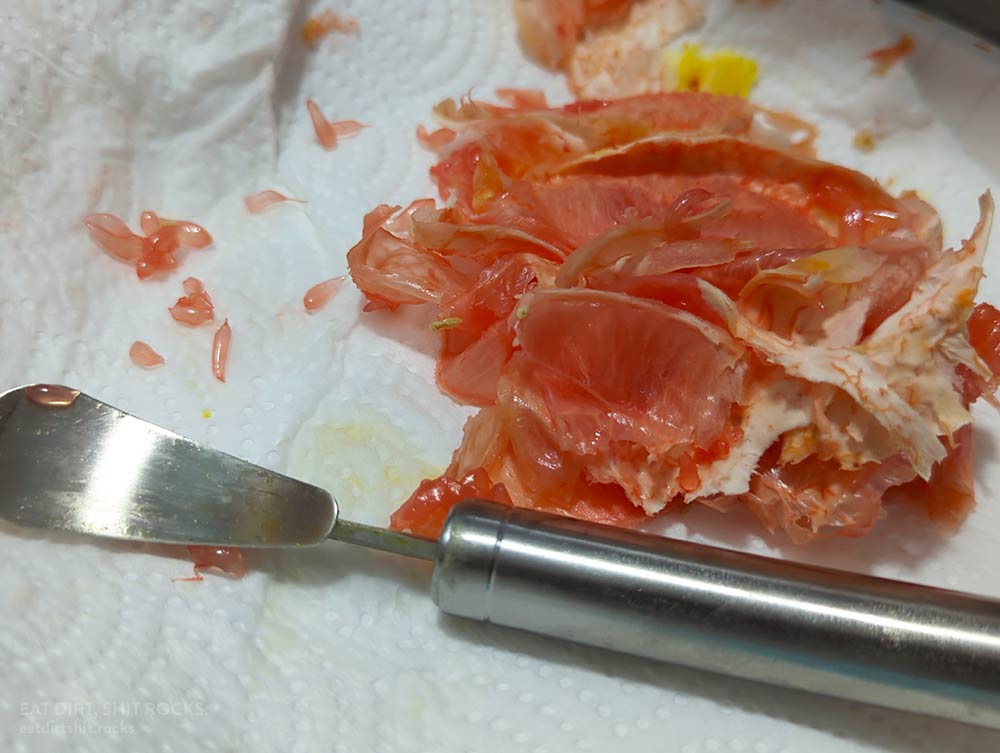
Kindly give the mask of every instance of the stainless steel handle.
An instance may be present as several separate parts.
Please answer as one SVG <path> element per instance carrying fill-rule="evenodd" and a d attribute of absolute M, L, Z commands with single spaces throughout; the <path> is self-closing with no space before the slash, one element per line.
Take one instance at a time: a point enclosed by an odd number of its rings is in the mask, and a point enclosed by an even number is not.
<path fill-rule="evenodd" d="M 1000 603 L 944 590 L 801 565 L 476 501 L 460 504 L 452 512 L 440 539 L 432 586 L 435 603 L 447 613 L 729 675 L 1000 729 Z"/>

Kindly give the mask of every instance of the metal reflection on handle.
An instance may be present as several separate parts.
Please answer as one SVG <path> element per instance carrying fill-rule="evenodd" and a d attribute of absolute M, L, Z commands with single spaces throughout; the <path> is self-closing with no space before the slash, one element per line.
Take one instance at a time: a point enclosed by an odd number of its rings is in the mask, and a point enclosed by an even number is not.
<path fill-rule="evenodd" d="M 503 508 L 489 503 L 469 502 L 455 508 L 442 534 L 433 579 L 433 600 L 447 613 L 747 679 L 1000 729 L 1000 603 L 944 590 L 807 566 L 582 522 L 532 511 Z"/>

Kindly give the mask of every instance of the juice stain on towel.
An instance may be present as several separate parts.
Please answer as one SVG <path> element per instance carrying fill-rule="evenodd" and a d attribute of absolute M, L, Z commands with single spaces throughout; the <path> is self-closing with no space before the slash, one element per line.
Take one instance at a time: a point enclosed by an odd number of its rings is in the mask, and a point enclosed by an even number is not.
<path fill-rule="evenodd" d="M 290 475 L 315 483 L 331 492 L 337 499 L 345 516 L 383 525 L 392 509 L 405 499 L 410 489 L 425 478 L 432 478 L 439 474 L 448 458 L 442 456 L 439 463 L 430 462 L 425 455 L 425 450 L 413 442 L 402 429 L 377 416 L 369 416 L 363 422 L 349 419 L 305 427 L 295 443 L 289 465 Z"/>

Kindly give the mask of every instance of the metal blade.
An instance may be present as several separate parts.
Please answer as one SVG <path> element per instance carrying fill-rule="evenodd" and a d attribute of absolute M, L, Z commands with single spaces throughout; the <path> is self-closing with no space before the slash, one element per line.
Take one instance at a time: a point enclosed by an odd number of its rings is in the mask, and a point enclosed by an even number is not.
<path fill-rule="evenodd" d="M 329 492 L 257 466 L 185 438 L 82 394 L 67 406 L 43 405 L 28 399 L 22 387 L 0 395 L 0 518 L 22 526 L 137 541 L 250 547 L 286 547 L 318 544 L 329 536 L 338 518 L 337 506 Z"/>

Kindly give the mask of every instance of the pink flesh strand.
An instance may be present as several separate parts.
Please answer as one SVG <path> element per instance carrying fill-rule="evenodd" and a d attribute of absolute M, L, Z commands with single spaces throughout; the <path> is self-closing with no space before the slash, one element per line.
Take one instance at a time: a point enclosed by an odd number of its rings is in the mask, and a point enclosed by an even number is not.
<path fill-rule="evenodd" d="M 337 146 L 337 133 L 317 104 L 310 99 L 306 99 L 306 106 L 309 110 L 309 117 L 312 118 L 313 128 L 316 132 L 316 137 L 322 147 L 328 151 Z"/>
<path fill-rule="evenodd" d="M 416 132 L 416 136 L 421 145 L 428 149 L 433 150 L 441 149 L 451 143 L 455 138 L 457 134 L 454 130 L 447 128 L 440 128 L 430 132 L 422 125 L 418 125 Z"/>
<path fill-rule="evenodd" d="M 547 99 L 544 91 L 537 89 L 509 88 L 499 88 L 495 90 L 497 96 L 509 102 L 513 107 L 527 109 L 543 109 L 548 107 Z"/>
<path fill-rule="evenodd" d="M 181 246 L 199 249 L 202 249 L 210 245 L 213 241 L 212 236 L 201 226 L 195 223 L 186 221 L 180 221 L 175 224 L 178 230 L 178 239 Z"/>
<path fill-rule="evenodd" d="M 160 263 L 181 247 L 181 237 L 179 224 L 163 226 L 155 232 L 147 237 L 144 246 L 144 258 L 155 263 Z"/>
<path fill-rule="evenodd" d="M 24 391 L 25 397 L 31 402 L 44 407 L 70 407 L 80 395 L 80 391 L 60 385 L 42 384 L 34 384 L 26 387 Z"/>
<path fill-rule="evenodd" d="M 193 306 L 186 306 L 178 303 L 168 309 L 173 319 L 178 322 L 190 326 L 198 326 L 214 319 L 214 312 Z"/>
<path fill-rule="evenodd" d="M 337 134 L 331 123 L 327 119 L 318 106 L 312 99 L 307 99 L 306 104 L 311 118 L 315 133 L 320 144 L 325 150 L 331 150 L 336 147 L 338 139 Z"/>
<path fill-rule="evenodd" d="M 140 227 L 143 233 L 148 236 L 151 235 L 160 229 L 161 223 L 157 214 L 150 210 L 145 210 L 140 217 Z"/>
<path fill-rule="evenodd" d="M 143 253 L 136 266 L 136 272 L 139 279 L 146 280 L 158 271 L 165 271 L 175 268 L 177 263 L 173 253 L 180 248 L 179 229 L 177 225 L 173 224 L 163 226 L 143 241 Z"/>
<path fill-rule="evenodd" d="M 865 56 L 875 64 L 875 72 L 881 76 L 885 76 L 899 61 L 913 52 L 915 48 L 915 42 L 909 34 L 903 34 L 895 44 L 872 51 Z"/>
<path fill-rule="evenodd" d="M 168 309 L 172 317 L 180 323 L 191 326 L 197 326 L 214 319 L 214 305 L 203 284 L 198 278 L 190 277 L 183 281 L 183 288 L 186 295 L 178 299 L 174 305 Z"/>
<path fill-rule="evenodd" d="M 250 195 L 244 197 L 244 203 L 248 211 L 255 214 L 260 213 L 278 204 L 285 202 L 290 202 L 305 203 L 304 200 L 290 197 L 273 190 L 266 190 Z"/>
<path fill-rule="evenodd" d="M 191 295 L 195 295 L 206 292 L 205 286 L 200 279 L 193 277 L 188 277 L 182 283 L 182 287 L 186 294 Z"/>
<path fill-rule="evenodd" d="M 339 290 L 345 280 L 345 276 L 339 276 L 317 284 L 310 288 L 305 295 L 303 299 L 303 303 L 306 311 L 311 313 L 319 310 L 325 306 Z"/>
<path fill-rule="evenodd" d="M 142 254 L 144 241 L 142 237 L 131 232 L 127 225 L 116 216 L 104 213 L 86 215 L 83 221 L 92 239 L 105 251 L 119 260 L 130 262 L 137 260 Z"/>
<path fill-rule="evenodd" d="M 161 221 L 160 228 L 143 241 L 143 253 L 136 266 L 137 276 L 141 279 L 146 279 L 159 271 L 166 271 L 176 268 L 178 262 L 172 254 L 182 247 L 202 249 L 212 244 L 212 236 L 202 227 L 193 222 L 183 221 Z"/>
<path fill-rule="evenodd" d="M 145 342 L 137 340 L 130 346 L 129 355 L 132 361 L 143 368 L 155 368 L 163 365 L 165 361 L 161 355 Z"/>
<path fill-rule="evenodd" d="M 349 138 L 358 134 L 363 129 L 370 126 L 354 120 L 343 120 L 330 123 L 338 139 L 345 138 Z"/>
<path fill-rule="evenodd" d="M 221 382 L 225 382 L 226 368 L 226 364 L 231 343 L 232 331 L 227 318 L 213 337 L 212 356 L 212 370 L 215 377 Z"/>
<path fill-rule="evenodd" d="M 333 31 L 344 34 L 351 34 L 356 32 L 358 28 L 358 22 L 354 19 L 341 16 L 328 8 L 316 16 L 307 20 L 302 29 L 303 40 L 310 46 L 315 46 L 323 38 Z"/>
<path fill-rule="evenodd" d="M 193 222 L 164 220 L 151 210 L 145 210 L 140 217 L 140 227 L 145 236 L 134 234 L 123 221 L 114 215 L 103 213 L 86 215 L 84 223 L 94 241 L 115 258 L 130 263 L 135 263 L 136 273 L 140 280 L 145 280 L 157 273 L 174 269 L 178 263 L 173 254 L 182 247 L 203 249 L 213 242 L 211 235 L 202 227 Z"/>

